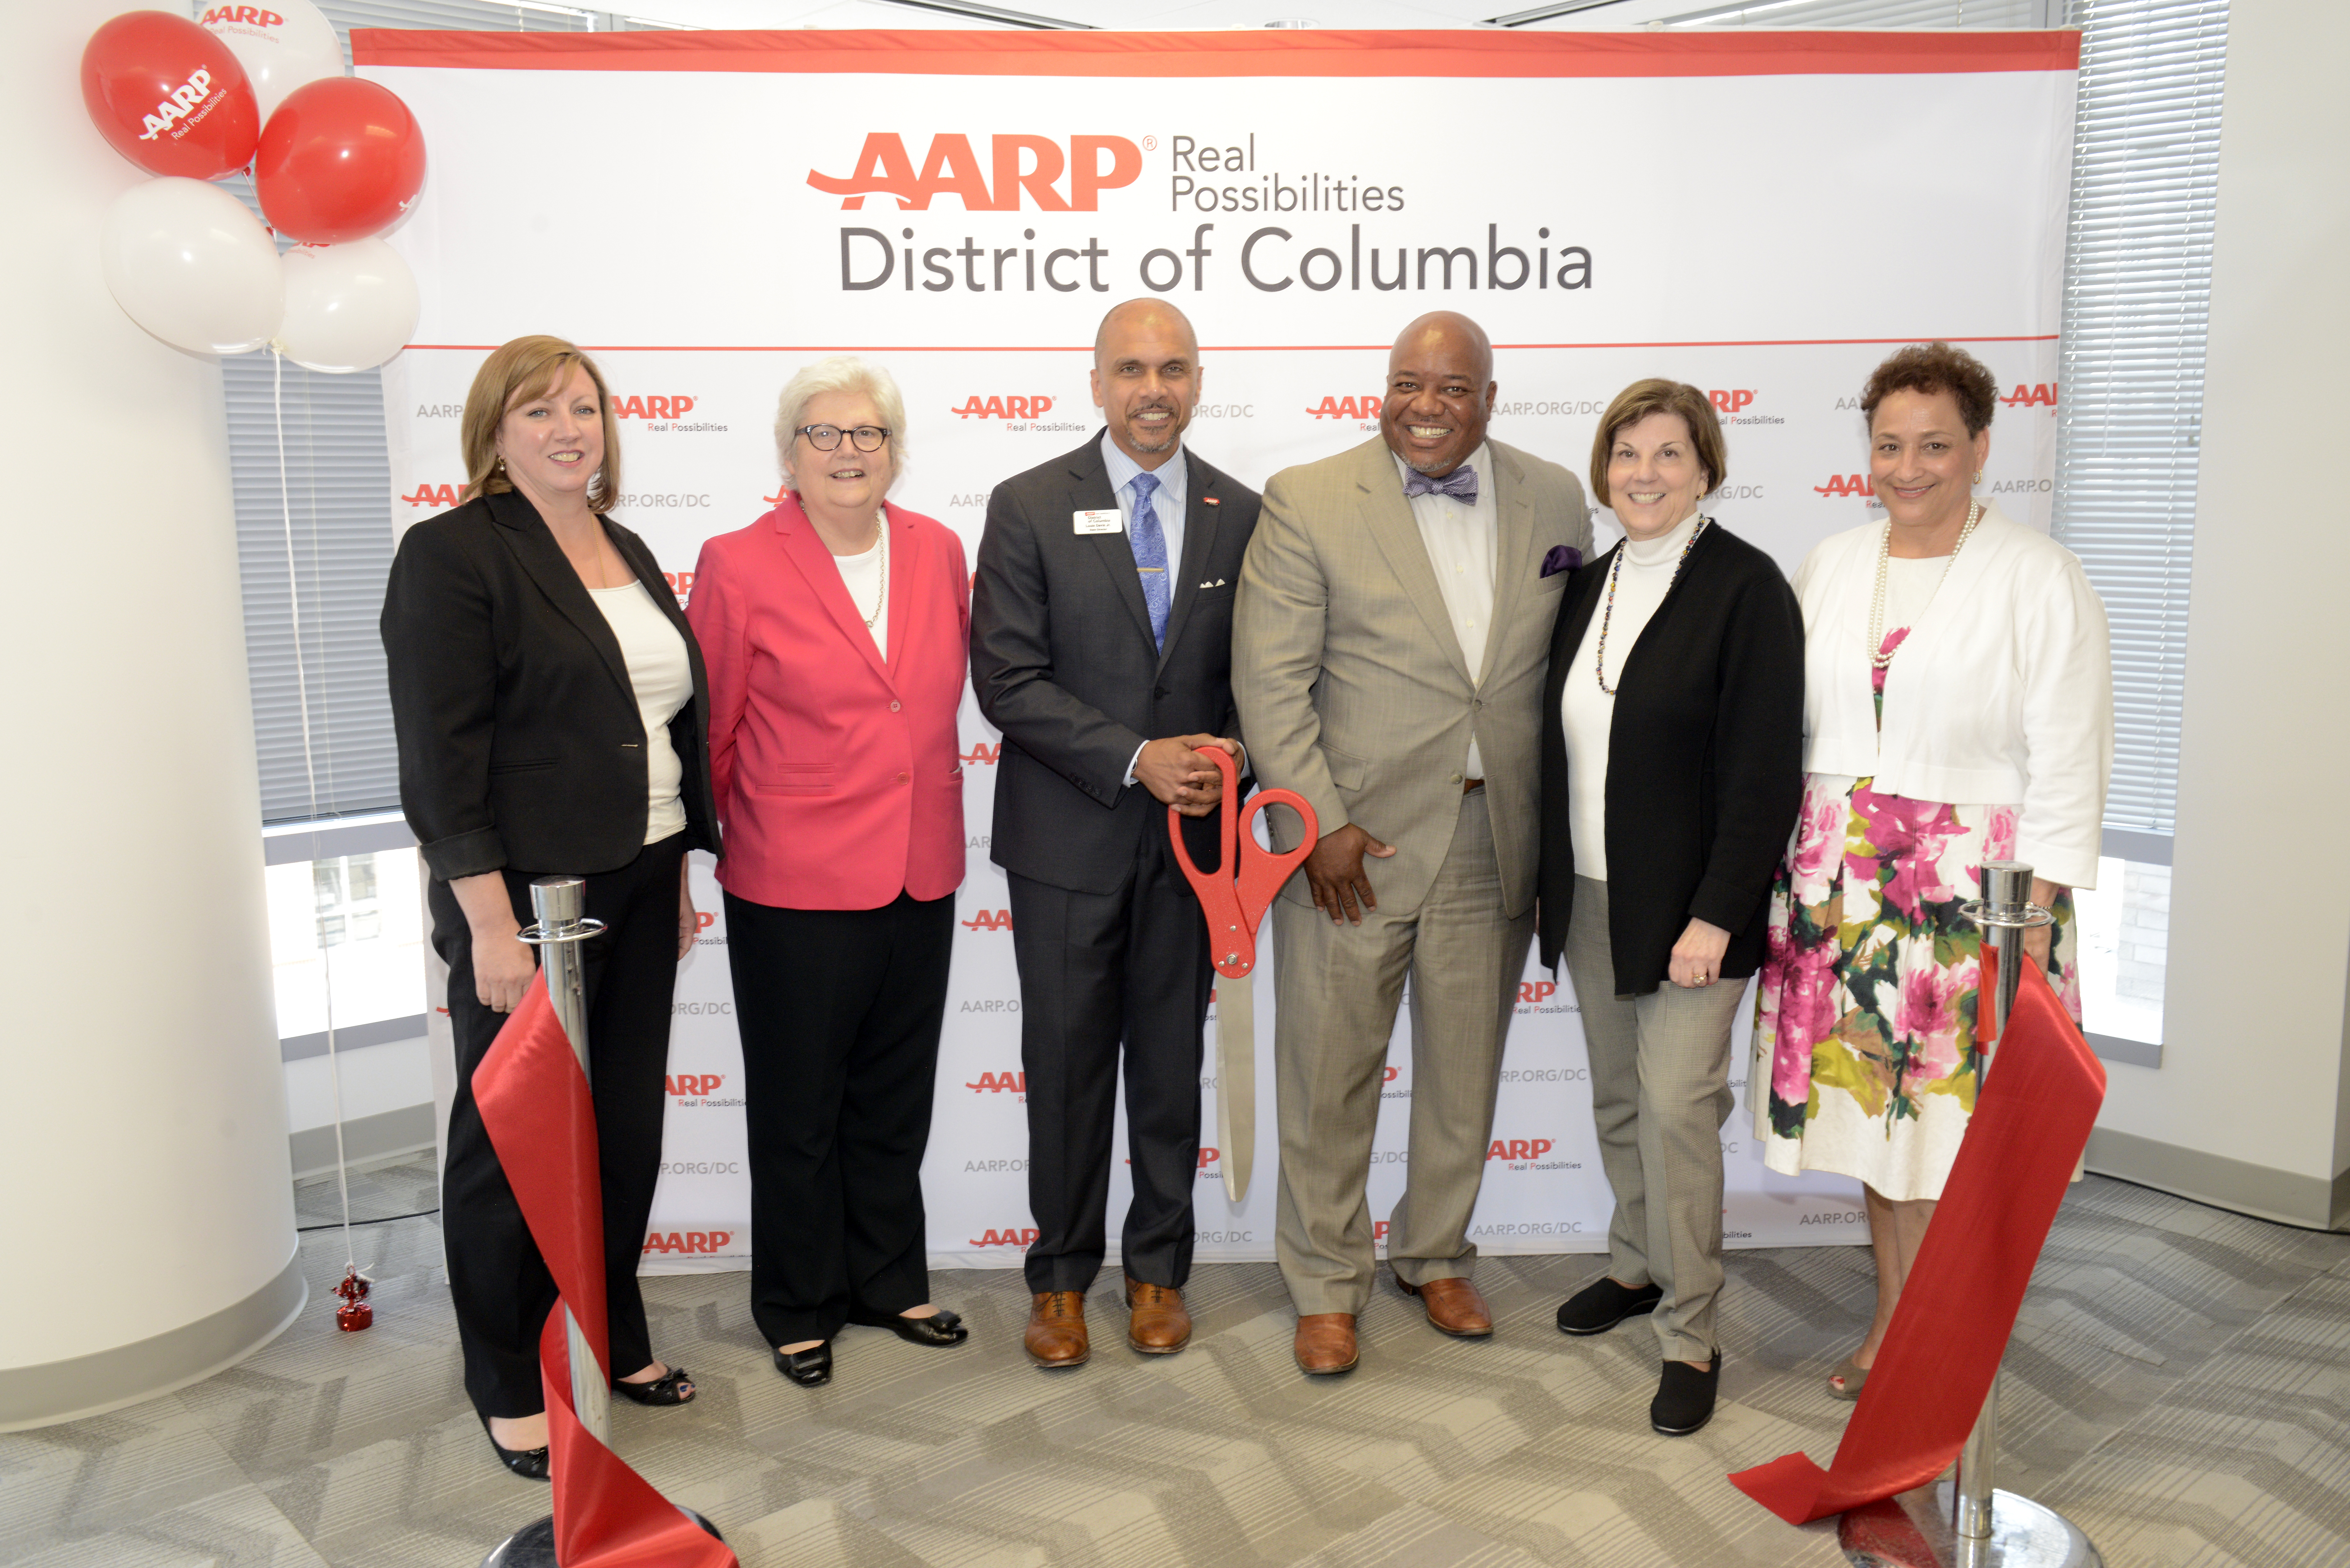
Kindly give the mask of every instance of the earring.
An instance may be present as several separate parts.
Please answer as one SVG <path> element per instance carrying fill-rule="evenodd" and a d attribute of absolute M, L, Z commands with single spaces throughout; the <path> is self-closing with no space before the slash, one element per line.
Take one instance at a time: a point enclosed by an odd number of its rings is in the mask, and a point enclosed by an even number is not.
<path fill-rule="evenodd" d="M 495 465 L 496 471 L 500 473 L 504 473 L 506 466 L 504 460 L 502 455 L 497 458 Z"/>
<path fill-rule="evenodd" d="M 1972 483 L 1978 485 L 1981 483 L 1983 476 L 1983 470 L 1979 469 L 1974 472 L 1972 478 Z"/>

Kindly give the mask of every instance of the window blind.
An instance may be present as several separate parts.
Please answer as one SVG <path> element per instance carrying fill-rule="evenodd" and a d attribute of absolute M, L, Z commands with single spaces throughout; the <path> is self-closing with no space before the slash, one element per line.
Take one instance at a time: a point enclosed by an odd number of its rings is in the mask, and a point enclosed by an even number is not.
<path fill-rule="evenodd" d="M 397 806 L 397 763 L 378 623 L 393 545 L 390 485 L 380 373 L 328 375 L 275 361 L 266 351 L 224 358 L 222 365 L 264 823 L 343 816 Z M 553 31 L 587 30 L 592 15 L 585 10 L 466 0 L 329 0 L 322 6 L 348 50 L 350 27 L 371 26 Z M 255 211 L 249 179 L 223 182 Z M 282 415 L 286 467 L 282 491 L 278 455 Z M 290 568 L 286 538 L 288 511 L 295 543 Z M 306 689 L 309 733 L 307 761 L 303 728 Z"/>
<path fill-rule="evenodd" d="M 2110 827 L 2168 836 L 2173 829 L 2213 232 L 2227 16 L 2226 0 L 2074 0 L 2070 17 L 2085 29 L 2063 322 L 2054 535 L 2081 558 L 2111 618 L 2116 710 L 2116 763 L 2106 817 Z"/>
<path fill-rule="evenodd" d="M 1964 29 L 2018 29 L 2043 26 L 2045 0 L 1753 0 L 1750 3 L 1704 5 L 1660 20 L 1668 26 L 1752 26 L 1775 28 Z"/>

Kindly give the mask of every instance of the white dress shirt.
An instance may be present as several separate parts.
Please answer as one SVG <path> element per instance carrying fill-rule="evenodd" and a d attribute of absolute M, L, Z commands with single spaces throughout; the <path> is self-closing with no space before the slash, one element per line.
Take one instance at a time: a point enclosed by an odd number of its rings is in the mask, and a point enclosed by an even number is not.
<path fill-rule="evenodd" d="M 1498 514 L 1494 492 L 1494 469 L 1487 446 L 1482 442 L 1461 465 L 1474 468 L 1480 480 L 1476 503 L 1468 505 L 1442 493 L 1421 494 L 1409 500 L 1471 679 L 1480 682 L 1495 595 Z M 1485 774 L 1472 725 L 1463 777 L 1481 780 Z M 1399 457 L 1396 461 L 1400 483 L 1414 472 Z"/>
<path fill-rule="evenodd" d="M 1146 471 L 1118 447 L 1106 430 L 1100 443 L 1108 474 L 1131 545 L 1135 496 L 1134 479 L 1148 471 L 1159 481 L 1151 501 L 1166 545 L 1170 612 L 1182 563 L 1188 466 L 1180 441 L 1157 470 Z M 1141 747 L 1138 747 L 1126 775 L 1126 784 L 1134 785 Z"/>

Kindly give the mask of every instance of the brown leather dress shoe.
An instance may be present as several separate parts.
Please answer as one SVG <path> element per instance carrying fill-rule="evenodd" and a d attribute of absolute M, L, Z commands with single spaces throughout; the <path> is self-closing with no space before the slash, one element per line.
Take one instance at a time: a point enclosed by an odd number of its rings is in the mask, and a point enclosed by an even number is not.
<path fill-rule="evenodd" d="M 1135 1350 L 1145 1355 L 1170 1355 L 1180 1351 L 1187 1345 L 1192 1331 L 1191 1320 L 1178 1289 L 1142 1282 L 1127 1276 L 1125 1300 L 1130 1313 L 1128 1342 Z"/>
<path fill-rule="evenodd" d="M 1089 1356 L 1089 1340 L 1084 1315 L 1084 1293 L 1078 1290 L 1033 1293 L 1031 1315 L 1024 1334 L 1024 1348 L 1037 1366 L 1047 1368 L 1069 1367 L 1083 1364 Z"/>
<path fill-rule="evenodd" d="M 1339 1312 L 1300 1315 L 1294 1341 L 1294 1355 L 1301 1371 L 1310 1375 L 1334 1375 L 1352 1370 L 1359 1359 L 1355 1314 Z"/>
<path fill-rule="evenodd" d="M 1406 1294 L 1422 1298 L 1429 1323 L 1440 1331 L 1458 1337 L 1482 1337 L 1492 1334 L 1493 1324 L 1485 1302 L 1470 1279 L 1458 1277 L 1432 1280 L 1418 1287 L 1398 1276 L 1398 1283 Z"/>

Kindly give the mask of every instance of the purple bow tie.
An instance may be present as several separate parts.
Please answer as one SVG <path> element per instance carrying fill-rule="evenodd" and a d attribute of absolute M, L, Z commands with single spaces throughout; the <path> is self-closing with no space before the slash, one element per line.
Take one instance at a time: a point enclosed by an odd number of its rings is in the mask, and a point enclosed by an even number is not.
<path fill-rule="evenodd" d="M 1407 500 L 1424 494 L 1440 493 L 1451 497 L 1465 505 L 1474 505 L 1479 493 L 1479 478 L 1473 466 L 1463 464 L 1443 478 L 1434 478 L 1416 471 L 1409 474 L 1405 480 L 1404 492 Z"/>

